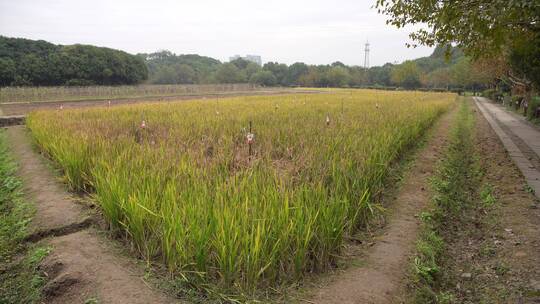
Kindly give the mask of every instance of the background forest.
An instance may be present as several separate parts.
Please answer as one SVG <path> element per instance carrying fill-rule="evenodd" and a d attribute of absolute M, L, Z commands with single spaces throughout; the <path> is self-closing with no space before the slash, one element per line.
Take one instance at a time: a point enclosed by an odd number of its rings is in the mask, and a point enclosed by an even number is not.
<path fill-rule="evenodd" d="M 276 62 L 268 62 L 261 66 L 243 59 L 238 59 L 225 63 L 213 58 L 192 54 L 178 55 L 166 50 L 153 53 L 132 55 L 122 51 L 87 45 L 55 45 L 42 40 L 38 41 L 0 36 L 0 86 L 94 85 L 112 85 L 145 83 L 156 84 L 201 84 L 224 83 L 252 83 L 264 86 L 346 87 L 400 87 L 408 89 L 425 88 L 446 90 L 451 89 L 476 90 L 485 88 L 490 80 L 490 75 L 483 74 L 480 68 L 476 65 L 457 48 L 441 46 L 436 47 L 432 55 L 396 64 L 388 63 L 382 66 L 371 67 L 367 70 L 359 66 L 348 66 L 338 61 L 328 65 L 310 65 L 300 62 L 289 65 Z"/>

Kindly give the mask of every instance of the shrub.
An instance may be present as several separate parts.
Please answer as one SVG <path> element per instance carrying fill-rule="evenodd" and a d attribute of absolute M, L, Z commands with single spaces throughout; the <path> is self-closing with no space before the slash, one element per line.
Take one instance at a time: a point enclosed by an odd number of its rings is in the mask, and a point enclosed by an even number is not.
<path fill-rule="evenodd" d="M 495 91 L 494 89 L 487 89 L 482 92 L 482 96 L 487 98 L 492 99 L 493 97 L 493 93 L 494 95 Z"/>
<path fill-rule="evenodd" d="M 540 96 L 537 96 L 533 97 L 529 103 L 529 104 L 526 115 L 529 120 L 540 118 L 538 115 L 540 110 Z"/>

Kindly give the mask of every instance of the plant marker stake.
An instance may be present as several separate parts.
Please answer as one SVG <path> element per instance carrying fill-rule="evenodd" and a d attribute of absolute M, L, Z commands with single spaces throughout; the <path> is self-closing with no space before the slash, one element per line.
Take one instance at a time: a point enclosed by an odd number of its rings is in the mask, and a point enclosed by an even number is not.
<path fill-rule="evenodd" d="M 252 153 L 252 144 L 254 139 L 254 135 L 252 132 L 252 121 L 249 121 L 249 132 L 246 136 L 247 141 L 248 145 L 249 158 L 251 159 Z"/>
<path fill-rule="evenodd" d="M 329 126 L 330 124 L 330 118 L 328 114 L 326 117 L 326 125 Z"/>

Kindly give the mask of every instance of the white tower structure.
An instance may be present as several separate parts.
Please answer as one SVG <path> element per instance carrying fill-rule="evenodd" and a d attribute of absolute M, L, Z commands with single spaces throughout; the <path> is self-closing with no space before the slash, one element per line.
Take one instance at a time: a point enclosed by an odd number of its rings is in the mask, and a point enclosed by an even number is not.
<path fill-rule="evenodd" d="M 365 48 L 364 66 L 364 67 L 366 70 L 369 69 L 369 58 L 370 46 L 369 41 L 366 41 Z"/>

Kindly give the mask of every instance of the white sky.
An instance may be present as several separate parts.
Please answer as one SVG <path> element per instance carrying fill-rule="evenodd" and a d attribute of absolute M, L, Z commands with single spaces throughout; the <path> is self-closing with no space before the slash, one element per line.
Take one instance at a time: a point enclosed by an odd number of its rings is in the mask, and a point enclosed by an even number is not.
<path fill-rule="evenodd" d="M 376 0 L 337 0 L 333 3 L 327 0 L 276 0 L 231 0 L 227 1 L 209 0 L 186 1 L 182 0 L 83 0 L 0 0 L 0 35 L 33 39 L 41 39 L 58 44 L 89 44 L 119 49 L 132 53 L 145 52 L 167 49 L 178 54 L 195 53 L 212 57 L 225 61 L 234 54 L 256 54 L 262 56 L 263 62 L 276 61 L 291 64 L 297 61 L 313 64 L 328 64 L 338 60 L 349 65 L 363 65 L 364 55 L 364 43 L 369 40 L 371 47 L 370 60 L 371 66 L 429 55 L 433 49 L 425 47 L 410 49 L 406 48 L 409 30 L 399 30 L 385 24 L 386 17 L 371 8 Z"/>

